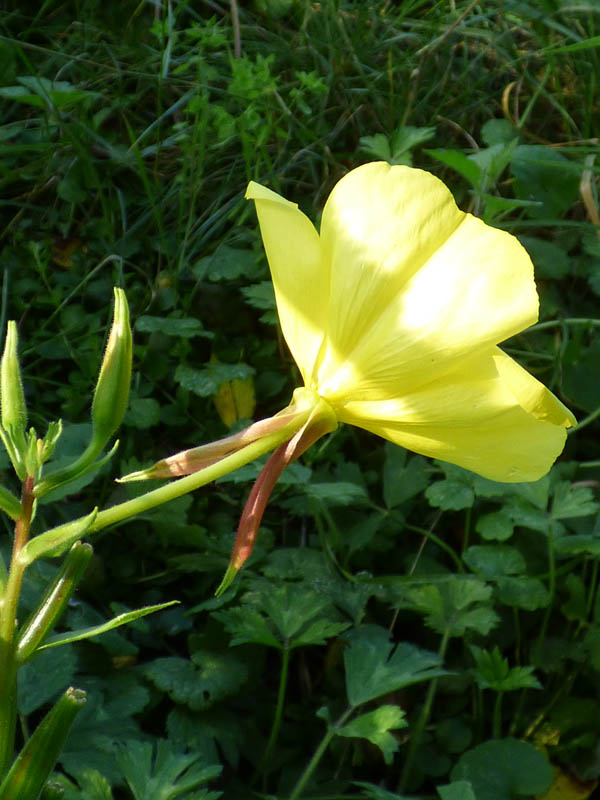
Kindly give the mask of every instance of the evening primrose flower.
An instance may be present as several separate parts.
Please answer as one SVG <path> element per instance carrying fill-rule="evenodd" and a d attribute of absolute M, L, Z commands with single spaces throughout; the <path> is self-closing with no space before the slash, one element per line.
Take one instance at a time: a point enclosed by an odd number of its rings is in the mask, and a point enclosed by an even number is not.
<path fill-rule="evenodd" d="M 458 209 L 449 190 L 439 179 L 422 170 L 373 162 L 351 171 L 336 184 L 325 205 L 319 232 L 294 203 L 252 181 L 245 196 L 254 201 L 273 282 L 281 328 L 304 382 L 285 411 L 227 439 L 171 457 L 135 477 L 182 475 L 206 466 L 266 436 L 279 445 L 257 480 L 242 517 L 229 572 L 234 575 L 249 553 L 269 494 L 281 470 L 321 435 L 341 422 L 358 426 L 415 452 L 456 464 L 493 480 L 508 482 L 533 481 L 545 475 L 563 448 L 567 429 L 575 422 L 573 415 L 557 398 L 497 346 L 538 319 L 538 301 L 531 260 L 516 238 Z"/>

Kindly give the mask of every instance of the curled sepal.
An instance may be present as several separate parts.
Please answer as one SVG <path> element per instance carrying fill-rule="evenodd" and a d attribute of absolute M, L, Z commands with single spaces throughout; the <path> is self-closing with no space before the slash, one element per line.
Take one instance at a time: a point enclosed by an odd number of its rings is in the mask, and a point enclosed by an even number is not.
<path fill-rule="evenodd" d="M 19 553 L 19 559 L 26 567 L 41 557 L 55 557 L 61 555 L 75 542 L 82 538 L 93 523 L 99 510 L 96 508 L 88 515 L 52 529 L 29 540 Z"/>
<path fill-rule="evenodd" d="M 22 507 L 20 501 L 7 489 L 0 485 L 0 509 L 3 511 L 14 520 L 18 520 L 22 513 Z"/>
<path fill-rule="evenodd" d="M 254 484 L 245 505 L 240 521 L 229 566 L 221 583 L 215 593 L 219 597 L 231 584 L 239 570 L 252 553 L 262 518 L 269 498 L 278 479 L 287 465 L 294 461 L 322 436 L 334 430 L 337 426 L 337 419 L 326 401 L 320 400 L 315 406 L 305 425 L 286 443 L 277 448 L 270 456 Z"/>
<path fill-rule="evenodd" d="M 38 606 L 23 626 L 19 634 L 17 648 L 17 659 L 19 663 L 23 663 L 31 657 L 61 616 L 84 573 L 93 553 L 91 545 L 77 541 L 71 548 L 55 578 L 47 588 Z"/>
<path fill-rule="evenodd" d="M 59 757 L 70 729 L 78 712 L 82 709 L 86 701 L 86 692 L 70 687 L 61 697 L 41 722 L 26 743 L 0 786 L 0 799 L 5 800 L 37 800 L 45 784 Z"/>

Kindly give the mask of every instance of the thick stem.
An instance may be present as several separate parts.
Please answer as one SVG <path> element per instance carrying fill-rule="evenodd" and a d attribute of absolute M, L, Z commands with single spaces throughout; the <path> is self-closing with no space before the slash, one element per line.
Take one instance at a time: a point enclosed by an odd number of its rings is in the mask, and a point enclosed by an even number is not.
<path fill-rule="evenodd" d="M 25 566 L 20 559 L 20 554 L 28 539 L 34 503 L 33 490 L 34 481 L 32 477 L 27 477 L 23 484 L 22 504 L 23 513 L 20 519 L 16 522 L 11 563 L 5 589 L 0 607 L 0 780 L 3 779 L 9 768 L 13 756 L 17 710 L 17 687 L 16 628 L 18 603 Z"/>

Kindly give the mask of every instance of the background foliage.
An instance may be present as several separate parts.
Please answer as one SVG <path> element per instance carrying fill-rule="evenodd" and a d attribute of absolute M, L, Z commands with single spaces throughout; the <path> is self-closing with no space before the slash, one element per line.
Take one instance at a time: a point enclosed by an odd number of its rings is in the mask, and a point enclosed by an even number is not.
<path fill-rule="evenodd" d="M 273 294 L 253 210 L 242 198 L 249 178 L 285 193 L 317 220 L 330 188 L 348 169 L 375 158 L 429 169 L 449 183 L 460 206 L 518 235 L 533 257 L 541 300 L 540 323 L 505 347 L 574 409 L 580 421 L 552 474 L 534 484 L 502 485 L 411 454 L 355 429 L 340 429 L 285 472 L 269 505 L 254 556 L 232 588 L 218 600 L 212 597 L 228 562 L 238 517 L 257 464 L 98 538 L 84 587 L 64 618 L 65 631 L 93 624 L 137 606 L 176 599 L 179 605 L 86 643 L 45 651 L 24 669 L 20 691 L 23 737 L 68 682 L 88 690 L 89 702 L 77 721 L 56 776 L 67 800 L 313 798 L 505 800 L 516 797 L 588 797 L 600 775 L 598 696 L 600 669 L 599 520 L 600 432 L 600 251 L 597 179 L 600 18 L 595 0 L 486 0 L 371 0 L 263 0 L 238 5 L 210 0 L 140 2 L 49 0 L 38 5 L 6 2 L 0 16 L 0 257 L 3 269 L 1 320 L 18 319 L 27 401 L 38 431 L 60 415 L 66 427 L 56 458 L 78 454 L 88 438 L 90 394 L 102 355 L 113 283 L 126 288 L 135 324 L 134 380 L 117 458 L 57 504 L 38 509 L 38 526 L 50 527 L 139 490 L 114 484 L 113 478 L 190 445 L 212 440 L 285 406 L 298 378 L 277 326 Z M 56 568 L 50 561 L 29 571 L 23 614 Z M 9 525 L 1 549 L 10 551 Z"/>

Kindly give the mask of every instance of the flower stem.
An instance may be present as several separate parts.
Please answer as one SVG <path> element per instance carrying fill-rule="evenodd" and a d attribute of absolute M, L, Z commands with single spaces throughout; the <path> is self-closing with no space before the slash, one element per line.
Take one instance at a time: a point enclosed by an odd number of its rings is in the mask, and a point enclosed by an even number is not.
<path fill-rule="evenodd" d="M 307 415 L 300 415 L 284 428 L 270 435 L 265 436 L 238 451 L 199 471 L 178 479 L 133 499 L 121 503 L 99 512 L 86 533 L 91 534 L 184 495 L 213 481 L 247 464 L 286 441 L 306 422 Z"/>
<path fill-rule="evenodd" d="M 0 604 L 0 782 L 9 769 L 13 756 L 17 707 L 17 691 L 16 628 L 18 603 L 25 565 L 20 558 L 20 554 L 28 539 L 34 503 L 33 489 L 34 481 L 32 477 L 27 477 L 23 483 L 22 498 L 23 515 L 16 521 L 11 562 L 7 580 Z"/>
<path fill-rule="evenodd" d="M 420 743 L 426 725 L 430 715 L 438 684 L 438 678 L 433 678 L 429 685 L 424 705 L 414 727 L 410 740 L 409 750 L 407 756 L 400 781 L 398 790 L 401 794 L 405 789 L 410 779 L 416 752 Z M 449 639 L 449 630 L 445 630 L 438 652 L 439 658 L 443 662 Z"/>
<path fill-rule="evenodd" d="M 305 786 L 325 752 L 330 742 L 336 734 L 338 729 L 343 726 L 346 720 L 354 711 L 354 707 L 350 706 L 333 725 L 329 726 L 324 736 L 310 761 L 301 775 L 288 799 L 289 800 L 298 800 Z"/>
<path fill-rule="evenodd" d="M 291 651 L 289 647 L 289 642 L 286 641 L 281 652 L 282 661 L 279 684 L 277 703 L 274 717 L 270 734 L 261 762 L 260 768 L 263 773 L 263 791 L 267 791 L 265 785 L 268 773 L 268 762 L 278 737 L 282 721 L 287 685 L 289 662 Z"/>

